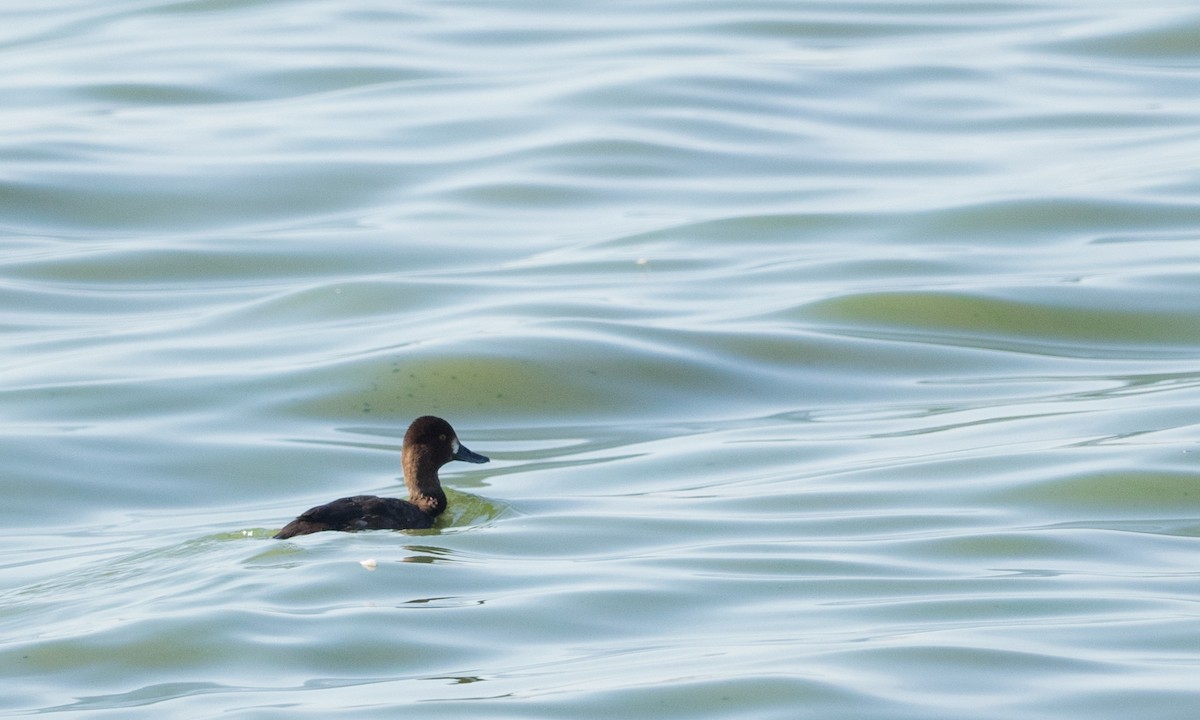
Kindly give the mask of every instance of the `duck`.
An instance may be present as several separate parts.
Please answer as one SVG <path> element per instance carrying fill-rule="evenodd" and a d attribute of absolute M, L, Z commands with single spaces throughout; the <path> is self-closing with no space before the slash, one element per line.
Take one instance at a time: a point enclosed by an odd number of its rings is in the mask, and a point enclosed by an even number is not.
<path fill-rule="evenodd" d="M 450 462 L 457 460 L 472 463 L 488 463 L 490 458 L 470 450 L 460 442 L 452 426 L 444 419 L 433 416 L 422 416 L 413 421 L 406 431 L 402 446 L 402 470 L 409 496 L 407 500 L 369 495 L 345 497 L 307 510 L 283 527 L 273 538 L 282 539 L 324 531 L 354 532 L 372 529 L 426 529 L 432 527 L 437 516 L 446 510 L 447 500 L 438 476 L 439 469 Z"/>

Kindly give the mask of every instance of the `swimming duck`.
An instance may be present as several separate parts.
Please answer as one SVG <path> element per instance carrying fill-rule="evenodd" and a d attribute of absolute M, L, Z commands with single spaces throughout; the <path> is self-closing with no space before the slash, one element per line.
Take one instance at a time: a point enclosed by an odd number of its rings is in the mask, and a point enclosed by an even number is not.
<path fill-rule="evenodd" d="M 446 420 L 432 416 L 422 416 L 413 421 L 403 438 L 402 463 L 404 479 L 409 492 L 409 500 L 364 495 L 343 498 L 307 510 L 273 536 L 278 539 L 324 531 L 341 531 L 352 532 L 369 529 L 423 529 L 432 527 L 435 518 L 446 509 L 447 501 L 438 477 L 438 471 L 444 465 L 454 460 L 476 463 L 487 463 L 489 458 L 471 451 L 460 443 L 454 430 Z"/>

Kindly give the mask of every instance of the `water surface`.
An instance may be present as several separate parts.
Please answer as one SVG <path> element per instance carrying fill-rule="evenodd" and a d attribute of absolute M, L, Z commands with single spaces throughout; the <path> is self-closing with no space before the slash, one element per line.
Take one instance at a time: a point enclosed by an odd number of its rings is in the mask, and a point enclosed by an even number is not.
<path fill-rule="evenodd" d="M 1065 0 L 1036 2 L 396 3 L 287 0 L 58 0 L 0 13 L 0 236 L 0 458 L 6 555 L 0 566 L 0 713 L 103 717 L 470 717 L 840 718 L 1194 718 L 1198 711 L 1200 506 L 1195 444 L 1200 401 L 1197 165 L 1200 11 L 1171 1 L 1119 8 Z M 408 421 L 427 412 L 445 416 L 491 464 L 444 469 L 452 509 L 435 530 L 269 538 L 301 509 L 347 494 L 400 494 L 399 444 Z"/>

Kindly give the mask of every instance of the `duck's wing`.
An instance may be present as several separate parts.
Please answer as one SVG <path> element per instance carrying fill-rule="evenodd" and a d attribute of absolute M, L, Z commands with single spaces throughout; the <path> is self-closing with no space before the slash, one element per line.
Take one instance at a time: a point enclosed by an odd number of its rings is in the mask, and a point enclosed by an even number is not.
<path fill-rule="evenodd" d="M 415 505 L 405 500 L 372 496 L 361 496 L 350 499 L 359 501 L 361 515 L 354 521 L 355 529 L 423 529 L 433 527 L 433 517 L 423 511 Z"/>
<path fill-rule="evenodd" d="M 341 498 L 325 504 L 311 508 L 300 515 L 273 537 L 279 539 L 325 531 L 343 531 L 352 532 L 368 529 L 422 529 L 431 527 L 434 519 L 410 503 L 401 499 L 364 495 Z"/>

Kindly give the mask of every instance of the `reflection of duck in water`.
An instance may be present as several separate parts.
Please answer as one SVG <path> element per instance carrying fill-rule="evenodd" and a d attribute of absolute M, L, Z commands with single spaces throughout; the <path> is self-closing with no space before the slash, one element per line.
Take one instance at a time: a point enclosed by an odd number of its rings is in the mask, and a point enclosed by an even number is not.
<path fill-rule="evenodd" d="M 280 539 L 329 530 L 352 532 L 369 529 L 422 529 L 432 527 L 435 517 L 446 510 L 447 500 L 438 477 L 439 468 L 451 461 L 458 460 L 474 463 L 486 463 L 490 459 L 471 451 L 460 443 L 454 430 L 446 420 L 432 416 L 423 416 L 413 421 L 403 438 L 402 463 L 404 479 L 409 492 L 409 500 L 366 495 L 342 498 L 307 510 L 285 526 L 273 537 Z"/>

